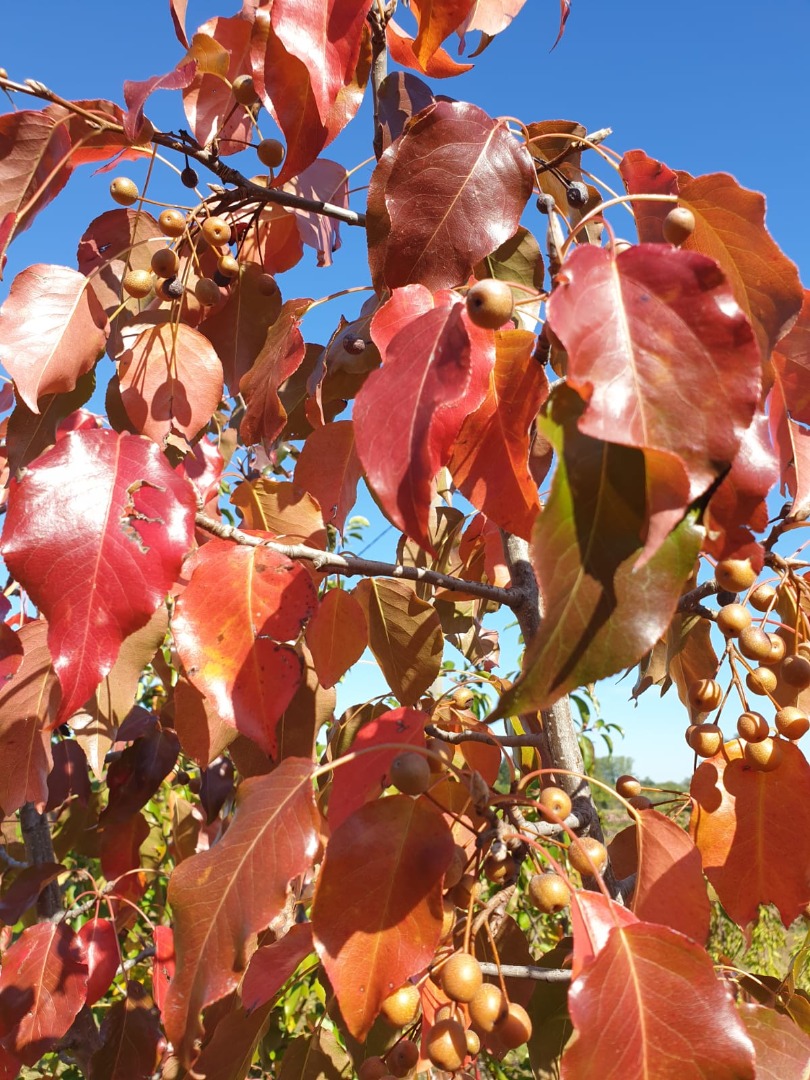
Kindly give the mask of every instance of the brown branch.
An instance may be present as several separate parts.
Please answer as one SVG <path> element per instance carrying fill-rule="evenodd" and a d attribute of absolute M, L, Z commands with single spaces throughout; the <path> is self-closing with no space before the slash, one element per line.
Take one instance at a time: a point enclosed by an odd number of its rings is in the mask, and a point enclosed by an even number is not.
<path fill-rule="evenodd" d="M 353 226 L 365 227 L 365 215 L 324 201 L 311 199 L 289 192 L 256 184 L 238 170 L 224 163 L 215 152 L 198 146 L 192 141 L 183 140 L 169 133 L 155 131 L 150 139 L 152 143 L 174 151 L 194 160 L 219 177 L 223 182 L 234 185 L 239 194 L 249 196 L 252 202 L 275 204 L 314 213 L 333 218 Z M 34 97 L 60 106 L 81 117 L 101 131 L 107 130 L 124 134 L 122 125 L 98 116 L 63 98 L 36 80 L 27 80 L 23 84 L 0 76 L 0 88 Z M 224 193 L 217 191 L 216 196 L 221 199 Z"/>
<path fill-rule="evenodd" d="M 389 16 L 381 6 L 372 6 L 367 18 L 371 28 L 372 58 L 370 78 L 373 100 L 373 146 L 375 157 L 379 160 L 383 152 L 382 137 L 382 128 L 379 117 L 379 98 L 380 88 L 387 75 L 387 56 L 386 26 Z"/>
<path fill-rule="evenodd" d="M 561 969 L 547 968 L 536 965 L 497 964 L 489 962 L 480 962 L 480 967 L 483 974 L 496 977 L 500 975 L 506 978 L 524 978 L 544 982 L 558 983 L 571 982 L 572 972 L 568 969 Z"/>
<path fill-rule="evenodd" d="M 385 577 L 415 581 L 438 588 L 460 591 L 513 608 L 523 602 L 518 589 L 504 588 L 479 582 L 473 582 L 429 569 L 364 559 L 354 556 L 327 552 L 301 544 L 287 545 L 253 536 L 235 527 L 217 521 L 199 512 L 196 517 L 196 524 L 213 535 L 243 545 L 255 547 L 266 547 L 290 559 L 311 562 L 316 570 L 338 572 L 346 576 Z"/>
<path fill-rule="evenodd" d="M 21 830 L 29 863 L 36 866 L 46 863 L 56 863 L 49 823 L 46 815 L 37 811 L 33 803 L 25 802 L 19 811 Z M 62 896 L 58 883 L 53 880 L 41 890 L 37 902 L 37 913 L 41 920 L 50 919 L 63 909 Z"/>

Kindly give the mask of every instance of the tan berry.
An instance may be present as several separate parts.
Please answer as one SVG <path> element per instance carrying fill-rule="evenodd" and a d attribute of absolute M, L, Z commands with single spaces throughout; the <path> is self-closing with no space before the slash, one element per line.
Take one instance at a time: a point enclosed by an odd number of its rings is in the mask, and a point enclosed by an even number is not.
<path fill-rule="evenodd" d="M 532 1032 L 532 1025 L 527 1011 L 518 1003 L 510 1002 L 506 1015 L 496 1027 L 495 1032 L 500 1041 L 509 1049 L 515 1049 L 528 1041 Z"/>
<path fill-rule="evenodd" d="M 158 223 L 161 231 L 164 235 L 174 238 L 181 236 L 184 232 L 186 227 L 186 219 L 184 214 L 178 210 L 173 208 L 167 208 L 161 212 L 158 219 Z"/>
<path fill-rule="evenodd" d="M 758 742 L 746 743 L 744 750 L 744 759 L 747 764 L 760 771 L 769 772 L 777 768 L 784 756 L 784 741 L 769 737 Z"/>
<path fill-rule="evenodd" d="M 616 791 L 622 797 L 627 799 L 641 794 L 642 787 L 639 781 L 634 777 L 630 775 L 621 775 L 616 782 Z"/>
<path fill-rule="evenodd" d="M 776 730 L 787 739 L 795 741 L 803 737 L 810 728 L 810 720 L 805 712 L 798 708 L 791 706 L 787 706 L 777 711 L 774 721 Z"/>
<path fill-rule="evenodd" d="M 719 707 L 722 697 L 722 688 L 714 679 L 701 679 L 691 682 L 688 691 L 688 698 L 693 707 L 700 712 L 709 712 Z"/>
<path fill-rule="evenodd" d="M 504 859 L 497 860 L 491 857 L 486 858 L 483 867 L 485 875 L 490 882 L 499 886 L 509 884 L 516 880 L 519 872 L 519 864 L 510 854 Z"/>
<path fill-rule="evenodd" d="M 748 559 L 726 559 L 719 561 L 715 569 L 715 579 L 722 590 L 733 592 L 741 592 L 750 588 L 756 580 L 757 575 Z"/>
<path fill-rule="evenodd" d="M 402 793 L 413 796 L 422 794 L 429 787 L 431 780 L 430 768 L 425 757 L 417 752 L 405 752 L 396 756 L 392 762 L 389 771 L 390 783 L 399 789 Z"/>
<path fill-rule="evenodd" d="M 803 690 L 810 686 L 810 660 L 803 656 L 795 654 L 785 657 L 780 667 L 780 676 L 783 682 L 797 690 Z"/>
<path fill-rule="evenodd" d="M 233 96 L 238 103 L 247 106 L 255 104 L 258 100 L 252 76 L 248 74 L 243 74 L 238 76 L 233 80 L 232 87 Z"/>
<path fill-rule="evenodd" d="M 201 227 L 201 231 L 204 238 L 211 246 L 220 246 L 229 242 L 231 235 L 231 230 L 229 225 L 223 218 L 216 216 L 212 216 L 205 219 Z"/>
<path fill-rule="evenodd" d="M 746 684 L 749 690 L 753 693 L 762 696 L 767 696 L 775 691 L 777 684 L 777 677 L 774 671 L 767 667 L 759 667 L 746 675 Z"/>
<path fill-rule="evenodd" d="M 785 657 L 786 651 L 786 641 L 777 634 L 768 634 L 771 647 L 771 652 L 769 657 L 763 662 L 769 666 L 774 666 L 780 664 Z"/>
<path fill-rule="evenodd" d="M 572 867 L 581 874 L 592 875 L 596 872 L 601 872 L 607 862 L 607 851 L 603 844 L 594 838 L 590 837 L 584 837 L 573 841 L 568 847 L 568 857 Z"/>
<path fill-rule="evenodd" d="M 164 247 L 156 250 L 152 256 L 151 261 L 151 267 L 153 272 L 160 278 L 170 278 L 176 275 L 179 265 L 179 260 L 177 254 L 172 248 Z"/>
<path fill-rule="evenodd" d="M 217 268 L 220 274 L 227 278 L 234 278 L 238 276 L 240 268 L 238 260 L 228 253 L 219 257 L 217 261 Z"/>
<path fill-rule="evenodd" d="M 418 1014 L 420 1003 L 420 995 L 416 986 L 411 983 L 407 983 L 395 991 L 384 1000 L 381 1007 L 381 1012 L 384 1018 L 395 1027 L 404 1027 L 412 1023 Z"/>
<path fill-rule="evenodd" d="M 129 206 L 135 203 L 139 197 L 139 191 L 137 186 L 131 179 L 124 177 L 117 177 L 110 183 L 110 195 L 115 202 L 122 206 Z"/>
<path fill-rule="evenodd" d="M 483 978 L 480 965 L 474 956 L 468 953 L 459 952 L 450 957 L 441 970 L 441 984 L 445 994 L 453 1001 L 467 1003 L 471 1001 L 483 982 Z"/>
<path fill-rule="evenodd" d="M 128 271 L 123 280 L 123 289 L 130 296 L 136 298 L 144 298 L 152 292 L 153 282 L 151 274 L 145 270 L 140 269 Z"/>
<path fill-rule="evenodd" d="M 757 742 L 761 741 L 768 736 L 769 728 L 768 724 L 763 715 L 757 712 L 751 711 L 746 711 L 739 716 L 737 723 L 737 731 L 740 737 L 749 742 Z"/>
<path fill-rule="evenodd" d="M 465 1033 L 467 1051 L 469 1056 L 473 1057 L 477 1056 L 481 1048 L 481 1041 L 478 1035 L 473 1031 L 468 1029 Z"/>
<path fill-rule="evenodd" d="M 733 603 L 724 606 L 717 613 L 717 626 L 726 637 L 734 637 L 751 624 L 752 618 L 750 611 L 743 604 Z"/>
<path fill-rule="evenodd" d="M 427 1056 L 431 1063 L 438 1068 L 452 1072 L 460 1068 L 467 1054 L 465 1029 L 457 1020 L 447 1019 L 434 1024 L 428 1033 L 424 1043 Z"/>
<path fill-rule="evenodd" d="M 471 1022 L 481 1031 L 488 1033 L 492 1032 L 499 1021 L 506 1015 L 507 1007 L 507 1002 L 502 992 L 498 986 L 492 983 L 483 983 L 469 1004 L 469 1011 Z"/>
<path fill-rule="evenodd" d="M 257 147 L 257 155 L 261 163 L 270 169 L 277 169 L 282 163 L 285 156 L 285 149 L 283 144 L 275 139 L 269 138 L 261 141 Z"/>
<path fill-rule="evenodd" d="M 532 903 L 539 911 L 549 914 L 556 913 L 564 909 L 570 903 L 570 891 L 564 879 L 558 873 L 541 873 L 533 876 L 529 883 L 529 897 Z"/>
<path fill-rule="evenodd" d="M 455 706 L 460 709 L 466 709 L 475 698 L 473 691 L 469 687 L 463 686 L 457 688 L 452 695 L 452 701 Z"/>
<path fill-rule="evenodd" d="M 428 759 L 431 771 L 436 772 L 440 772 L 444 771 L 446 767 L 452 763 L 456 749 L 449 743 L 439 738 L 431 737 L 426 741 L 426 749 L 433 755 Z"/>
<path fill-rule="evenodd" d="M 707 724 L 695 725 L 688 738 L 689 745 L 699 757 L 709 758 L 717 754 L 723 744 L 723 734 L 717 724 Z"/>
<path fill-rule="evenodd" d="M 742 655 L 749 659 L 762 663 L 769 662 L 772 654 L 772 646 L 770 636 L 760 627 L 753 625 L 748 625 L 739 634 L 737 645 Z"/>
<path fill-rule="evenodd" d="M 694 215 L 687 207 L 676 206 L 666 216 L 663 223 L 663 231 L 664 239 L 669 243 L 679 247 L 684 242 L 693 234 L 696 224 Z"/>
<path fill-rule="evenodd" d="M 539 801 L 541 806 L 553 820 L 563 820 L 570 815 L 572 808 L 571 799 L 565 791 L 557 787 L 546 787 L 540 792 Z"/>
<path fill-rule="evenodd" d="M 632 796 L 628 801 L 629 805 L 638 811 L 652 809 L 652 802 L 646 795 Z"/>
<path fill-rule="evenodd" d="M 489 278 L 478 282 L 468 290 L 466 298 L 466 307 L 471 322 L 476 326 L 488 329 L 499 329 L 511 318 L 514 310 L 514 300 L 511 288 L 504 282 Z"/>
<path fill-rule="evenodd" d="M 770 609 L 776 601 L 776 589 L 771 585 L 767 584 L 763 584 L 756 587 L 751 593 L 748 599 L 751 605 L 758 611 L 764 612 Z"/>
<path fill-rule="evenodd" d="M 216 282 L 209 278 L 202 277 L 198 280 L 194 288 L 195 296 L 202 306 L 212 306 L 219 302 L 222 295 L 219 287 Z"/>
<path fill-rule="evenodd" d="M 409 1039 L 401 1039 L 386 1055 L 386 1061 L 390 1074 L 399 1078 L 407 1076 L 415 1067 L 419 1059 L 419 1052 L 417 1044 Z"/>

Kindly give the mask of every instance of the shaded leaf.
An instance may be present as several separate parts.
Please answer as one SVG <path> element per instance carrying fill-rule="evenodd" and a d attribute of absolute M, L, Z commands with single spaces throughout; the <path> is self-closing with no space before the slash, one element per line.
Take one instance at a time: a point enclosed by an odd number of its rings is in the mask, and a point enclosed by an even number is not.
<path fill-rule="evenodd" d="M 275 726 L 301 682 L 302 665 L 294 649 L 277 643 L 295 639 L 316 606 L 316 594 L 307 570 L 264 547 L 253 548 L 215 539 L 197 551 L 188 565 L 192 580 L 177 601 L 172 618 L 172 630 L 179 655 L 190 681 L 209 698 L 221 719 L 252 739 L 273 757 L 276 747 Z"/>
<path fill-rule="evenodd" d="M 257 1047 L 267 1031 L 272 1015 L 271 1006 L 262 1007 L 252 1012 L 237 1006 L 234 997 L 234 1007 L 219 1019 L 209 1040 L 204 1043 L 202 1050 L 194 1065 L 194 1070 L 198 1075 L 223 1080 L 243 1080 L 250 1075 L 250 1069 Z M 284 1060 L 289 1052 L 285 1047 Z"/>
<path fill-rule="evenodd" d="M 466 419 L 455 442 L 448 467 L 457 486 L 470 502 L 506 531 L 528 539 L 540 508 L 537 486 L 529 470 L 530 429 L 542 403 L 548 395 L 548 383 L 544 370 L 533 358 L 535 339 L 527 330 L 496 331 L 495 340 L 495 366 L 491 374 L 487 396 L 481 406 Z"/>
<path fill-rule="evenodd" d="M 20 482 L 12 481 L 2 549 L 7 565 L 49 621 L 48 641 L 63 695 L 57 723 L 67 718 L 86 701 L 114 664 L 123 640 L 146 624 L 177 577 L 183 557 L 192 545 L 195 501 L 191 487 L 173 471 L 154 443 L 138 437 L 104 430 L 83 430 L 65 437 L 30 466 Z M 128 583 L 123 593 L 118 582 Z"/>
<path fill-rule="evenodd" d="M 375 798 L 389 785 L 388 774 L 393 759 L 408 745 L 425 748 L 425 725 L 431 721 L 429 715 L 413 708 L 396 708 L 373 718 L 359 728 L 350 744 L 342 748 L 342 753 L 358 754 L 354 760 L 338 765 L 334 770 L 328 808 L 328 821 L 333 830 L 370 799 Z"/>
<path fill-rule="evenodd" d="M 324 1027 L 320 1027 L 311 1035 L 303 1035 L 293 1040 L 286 1048 L 278 1080 L 336 1080 L 353 1076 L 352 1063 L 348 1054 L 338 1043 L 333 1033 Z"/>
<path fill-rule="evenodd" d="M 4 954 L 0 982 L 0 1037 L 6 1050 L 28 1065 L 36 1063 L 42 1055 L 55 1047 L 59 1039 L 67 1032 L 85 1000 L 88 980 L 88 969 L 83 945 L 66 923 L 41 922 L 24 930 L 20 936 Z"/>
<path fill-rule="evenodd" d="M 606 1080 L 625 1080 L 629 1077 L 677 1075 L 684 1080 L 754 1080 L 754 1049 L 725 986 L 715 977 L 712 962 L 704 950 L 685 937 L 665 927 L 641 923 L 611 930 L 606 945 L 571 985 L 567 1002 L 578 1037 L 563 1056 L 562 1075 L 566 1080 L 591 1080 L 595 1075 Z"/>
<path fill-rule="evenodd" d="M 434 608 L 417 596 L 413 589 L 404 583 L 379 579 L 365 579 L 358 584 L 353 593 L 363 608 L 369 631 L 369 645 L 392 692 L 405 705 L 414 705 L 437 676 L 440 668 L 443 648 L 443 640 L 439 618 Z"/>
<path fill-rule="evenodd" d="M 466 281 L 475 265 L 515 234 L 535 179 L 528 152 L 520 146 L 501 121 L 493 120 L 482 110 L 468 103 L 439 101 L 415 117 L 400 139 L 386 151 L 373 175 L 369 192 L 369 259 L 375 286 L 393 288 L 419 282 L 431 290 L 452 287 Z M 491 193 L 496 187 L 499 193 L 497 207 L 492 204 Z M 479 211 L 483 203 L 491 209 L 483 217 Z M 381 193 L 384 199 L 384 211 L 378 212 Z"/>
<path fill-rule="evenodd" d="M 433 481 L 439 469 L 450 459 L 453 445 L 466 417 L 480 405 L 486 395 L 487 383 L 494 360 L 494 336 L 471 325 L 459 296 L 445 292 L 434 297 L 420 284 L 401 289 L 374 315 L 371 334 L 383 357 L 383 367 L 371 373 L 356 398 L 353 415 L 357 452 L 368 481 L 393 524 L 431 550 L 428 529 Z M 390 402 L 397 401 L 398 424 L 390 423 Z"/>
<path fill-rule="evenodd" d="M 174 945 L 174 934 L 172 928 L 168 926 L 161 925 L 154 927 L 153 934 L 155 949 L 152 968 L 152 993 L 157 1008 L 162 1014 L 167 990 L 176 969 L 176 961 Z"/>
<path fill-rule="evenodd" d="M 754 1044 L 756 1055 L 756 1080 L 783 1080 L 787 1077 L 794 1077 L 798 1080 L 808 1080 L 810 1076 L 810 1037 L 788 1017 L 781 1015 L 773 1009 L 754 1004 L 740 1003 L 738 1007 L 749 1036 Z"/>
<path fill-rule="evenodd" d="M 611 860 L 614 864 L 621 858 L 621 865 L 614 867 L 618 876 L 623 878 L 633 873 L 638 874 L 632 902 L 632 911 L 641 921 L 666 925 L 705 945 L 708 936 L 711 911 L 699 853 L 686 831 L 658 811 L 650 809 L 640 813 L 640 825 L 634 824 L 622 830 L 612 841 L 609 848 Z"/>
<path fill-rule="evenodd" d="M 89 1080 L 147 1080 L 154 1072 L 159 1060 L 161 1032 L 159 1022 L 152 1001 L 144 987 L 136 982 L 127 982 L 126 1000 L 114 1002 L 102 1022 L 100 1033 L 102 1044 L 92 1059 Z"/>
<path fill-rule="evenodd" d="M 271 1003 L 301 962 L 314 951 L 311 926 L 307 924 L 294 924 L 282 938 L 257 949 L 252 957 L 241 987 L 241 1000 L 246 1011 L 250 1012 L 266 1004 Z"/>
<path fill-rule="evenodd" d="M 721 755 L 700 764 L 692 778 L 691 789 L 694 806 L 689 829 L 702 857 L 704 871 L 729 916 L 743 928 L 756 918 L 759 904 L 775 903 L 784 924 L 788 927 L 810 901 L 810 882 L 806 873 L 810 862 L 810 806 L 805 796 L 810 780 L 810 767 L 798 746 L 784 741 L 782 759 L 776 771 L 764 772 L 745 765 L 742 759 L 728 761 Z"/>
<path fill-rule="evenodd" d="M 38 400 L 45 395 L 72 391 L 80 377 L 89 371 L 104 352 L 109 331 L 107 317 L 83 274 L 65 267 L 37 263 L 16 275 L 8 296 L 0 309 L 0 360 L 13 379 L 19 396 L 32 412 L 38 413 Z"/>
<path fill-rule="evenodd" d="M 91 789 L 87 760 L 81 745 L 74 739 L 63 739 L 52 746 L 53 766 L 48 778 L 48 802 L 45 810 L 49 811 L 60 806 L 73 796 L 83 807 L 89 804 Z"/>
<path fill-rule="evenodd" d="M 315 808 L 311 782 L 312 762 L 289 757 L 267 776 L 244 781 L 240 787 L 236 812 L 229 828 L 215 848 L 184 861 L 174 870 L 168 887 L 174 918 L 177 970 L 169 988 L 164 1010 L 165 1030 L 182 1060 L 189 1061 L 194 1040 L 200 1033 L 199 1013 L 204 1007 L 235 988 L 256 946 L 256 935 L 283 909 L 290 880 L 310 867 L 317 849 L 318 816 Z"/>
<path fill-rule="evenodd" d="M 525 654 L 521 679 L 500 700 L 497 716 L 544 708 L 569 690 L 617 672 L 639 660 L 667 629 L 699 549 L 703 531 L 688 516 L 667 538 L 651 559 L 640 566 L 646 515 L 646 476 L 641 452 L 581 435 L 577 423 L 582 404 L 570 390 L 564 388 L 551 396 L 540 426 L 558 451 L 558 462 L 548 502 L 537 520 L 532 536 L 532 559 L 544 604 L 544 618 Z"/>
<path fill-rule="evenodd" d="M 43 889 L 65 871 L 65 867 L 57 863 L 45 862 L 39 864 L 27 866 L 17 874 L 12 883 L 5 889 L 0 897 L 0 922 L 12 926 L 34 905 Z"/>
<path fill-rule="evenodd" d="M 22 664 L 24 653 L 23 646 L 18 634 L 6 623 L 0 621 L 0 686 L 15 675 Z"/>
<path fill-rule="evenodd" d="M 380 126 L 381 150 L 385 150 L 401 135 L 408 120 L 417 113 L 434 102 L 434 97 L 429 86 L 416 76 L 409 72 L 394 71 L 388 74 L 381 84 L 378 91 L 378 122 Z"/>
<path fill-rule="evenodd" d="M 305 347 L 300 328 L 300 319 L 310 306 L 311 300 L 298 299 L 285 302 L 276 321 L 269 329 L 264 343 L 254 365 L 240 380 L 239 388 L 248 406 L 240 426 L 240 435 L 245 443 L 272 443 L 282 430 L 287 416 L 278 394 L 280 385 L 295 372 L 304 359 Z"/>
<path fill-rule="evenodd" d="M 774 374 L 782 389 L 782 393 L 792 418 L 804 424 L 810 423 L 810 290 L 805 290 L 803 304 L 797 320 L 787 335 L 782 338 L 772 358 Z"/>
<path fill-rule="evenodd" d="M 220 403 L 223 390 L 222 365 L 209 340 L 198 331 L 182 323 L 165 323 L 142 331 L 119 358 L 119 381 L 123 405 L 135 429 L 162 446 L 170 434 L 182 434 L 190 442 L 208 423 Z"/>
<path fill-rule="evenodd" d="M 344 166 L 323 158 L 318 160 L 285 185 L 285 189 L 316 202 L 325 202 L 344 208 L 349 207 L 349 192 L 348 173 Z M 297 209 L 294 216 L 302 241 L 317 251 L 317 266 L 332 266 L 332 256 L 341 246 L 338 220 L 321 214 Z"/>
<path fill-rule="evenodd" d="M 325 424 L 311 433 L 304 444 L 296 464 L 295 483 L 313 495 L 320 505 L 324 520 L 342 532 L 348 515 L 356 501 L 357 485 L 362 474 L 362 468 L 356 451 L 353 420 L 344 420 Z"/>
<path fill-rule="evenodd" d="M 326 689 L 334 686 L 341 678 L 360 658 L 368 643 L 368 630 L 363 609 L 352 594 L 339 588 L 329 590 L 320 602 L 306 629 L 306 638 L 320 682 Z"/>
<path fill-rule="evenodd" d="M 197 72 L 192 82 L 183 89 L 183 105 L 191 131 L 201 146 L 207 147 L 216 139 L 218 154 L 226 155 L 242 151 L 251 141 L 253 122 L 249 111 L 235 101 L 230 85 L 237 76 L 250 73 L 250 52 L 251 22 L 241 14 L 228 18 L 214 17 L 200 26 L 193 39 L 191 53 L 198 58 Z M 216 70 L 201 62 L 201 53 L 206 46 L 212 53 L 223 54 Z"/>
<path fill-rule="evenodd" d="M 18 400 L 8 420 L 6 444 L 10 474 L 16 475 L 20 469 L 28 465 L 56 441 L 58 424 L 87 402 L 95 388 L 95 372 L 92 370 L 79 378 L 74 389 L 70 393 L 47 395 L 39 399 L 37 413 L 32 412 L 22 400 Z"/>
<path fill-rule="evenodd" d="M 138 314 L 143 302 L 122 293 L 122 279 L 129 269 L 150 270 L 155 245 L 148 242 L 163 235 L 155 218 L 144 210 L 119 208 L 105 212 L 91 222 L 80 239 L 77 251 L 77 267 L 88 279 L 90 287 L 109 316 L 124 301 L 129 312 Z M 116 327 L 110 331 L 116 339 Z"/>
<path fill-rule="evenodd" d="M 110 824 L 124 821 L 143 807 L 155 793 L 176 762 L 180 747 L 178 739 L 174 732 L 156 727 L 149 733 L 134 740 L 110 765 L 107 771 L 106 780 L 109 791 L 109 801 L 100 818 L 100 824 L 103 828 Z"/>
<path fill-rule="evenodd" d="M 331 834 L 317 884 L 311 916 L 315 945 L 337 999 L 343 1019 L 354 1038 L 363 1039 L 377 1015 L 384 998 L 431 961 L 440 937 L 442 916 L 441 881 L 451 859 L 454 845 L 451 833 L 442 816 L 428 801 L 397 795 L 362 806 Z"/>
<path fill-rule="evenodd" d="M 220 717 L 214 706 L 196 686 L 181 675 L 174 688 L 172 710 L 174 726 L 184 753 L 203 767 L 220 756 L 237 736 L 235 729 Z"/>

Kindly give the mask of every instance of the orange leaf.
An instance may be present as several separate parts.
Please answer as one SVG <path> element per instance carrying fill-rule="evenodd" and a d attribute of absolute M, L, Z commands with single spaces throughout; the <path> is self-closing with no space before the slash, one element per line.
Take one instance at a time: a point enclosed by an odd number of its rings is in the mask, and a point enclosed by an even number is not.
<path fill-rule="evenodd" d="M 362 607 L 351 593 L 339 588 L 326 593 L 307 627 L 306 637 L 321 684 L 326 688 L 333 686 L 360 657 L 368 644 L 368 631 Z"/>
<path fill-rule="evenodd" d="M 314 430 L 304 444 L 295 469 L 295 482 L 315 497 L 320 505 L 325 521 L 342 532 L 349 512 L 356 501 L 357 485 L 363 471 L 355 449 L 354 426 L 351 420 L 331 422 Z"/>
<path fill-rule="evenodd" d="M 272 533 L 283 543 L 301 542 L 319 548 L 326 548 L 327 535 L 320 508 L 312 496 L 296 484 L 263 477 L 241 483 L 234 492 L 230 501 L 242 511 L 245 528 L 264 530 Z"/>

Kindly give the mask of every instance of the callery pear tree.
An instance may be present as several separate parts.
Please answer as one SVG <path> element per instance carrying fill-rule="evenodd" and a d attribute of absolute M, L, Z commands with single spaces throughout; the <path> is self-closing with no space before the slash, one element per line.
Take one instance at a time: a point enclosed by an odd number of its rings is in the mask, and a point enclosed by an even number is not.
<path fill-rule="evenodd" d="M 185 1 L 169 0 L 178 58 L 170 72 L 123 84 L 122 100 L 69 100 L 45 83 L 0 71 L 0 257 L 82 170 L 109 171 L 109 198 L 76 233 L 76 265 L 39 261 L 13 276 L 0 311 L 4 585 L 0 626 L 0 1077 L 179 1078 L 561 1077 L 565 1080 L 748 1080 L 809 1075 L 810 1015 L 800 948 L 777 979 L 730 964 L 709 940 L 717 914 L 749 934 L 765 905 L 789 928 L 810 904 L 810 769 L 800 744 L 810 725 L 810 587 L 800 530 L 810 510 L 810 305 L 796 268 L 766 231 L 763 197 L 724 173 L 694 176 L 571 120 L 494 116 L 464 98 L 464 72 L 509 23 L 530 17 L 522 0 L 251 0 L 187 33 Z M 636 667 L 634 692 L 677 695 L 695 765 L 688 792 L 653 789 L 627 774 L 599 795 L 613 809 L 608 836 L 595 806 L 571 695 Z M 326 297 L 298 296 L 284 277 L 305 255 L 339 273 L 339 229 L 365 237 L 368 259 Z M 368 494 L 400 538 L 385 562 L 358 553 L 355 502 Z M 336 687 L 369 650 L 387 694 L 336 710 Z M 367 96 L 368 163 L 343 165 L 326 155 Z M 517 678 L 500 675 L 498 610 L 518 622 L 523 652 Z M 161 131 L 151 96 L 159 89 L 177 96 L 176 127 Z M 544 12 L 550 46 L 566 25 L 569 1 Z M 311 340 L 314 309 L 335 314 L 325 343 Z"/>

